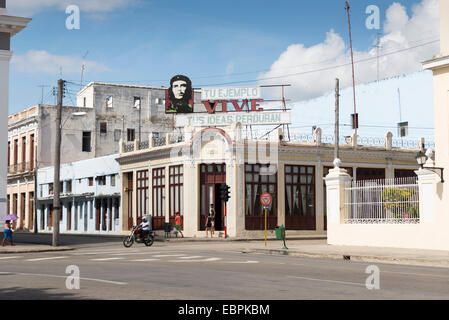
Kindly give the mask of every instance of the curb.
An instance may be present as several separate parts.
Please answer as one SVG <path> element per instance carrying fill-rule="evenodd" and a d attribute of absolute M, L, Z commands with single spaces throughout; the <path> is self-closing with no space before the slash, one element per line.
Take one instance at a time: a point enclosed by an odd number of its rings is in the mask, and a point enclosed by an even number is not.
<path fill-rule="evenodd" d="M 166 238 L 162 237 L 158 239 L 156 236 L 157 241 L 166 242 L 171 242 L 169 241 L 178 242 L 238 242 L 265 241 L 265 239 L 263 238 L 207 238 Z M 325 240 L 328 238 L 325 236 L 303 237 L 299 236 L 295 237 L 286 238 L 286 241 L 293 240 Z M 281 240 L 274 238 L 267 238 L 267 241 L 281 241 Z"/>
<path fill-rule="evenodd" d="M 56 248 L 29 248 L 9 250 L 1 250 L 0 248 L 0 255 L 3 254 L 11 254 L 24 253 L 43 252 L 51 252 L 56 251 L 54 252 L 63 251 L 71 251 L 76 249 L 69 247 L 58 247 Z"/>
<path fill-rule="evenodd" d="M 281 249 L 251 249 L 243 249 L 241 253 L 262 253 L 274 255 L 287 255 L 306 258 L 323 259 L 329 259 L 350 261 L 367 262 L 372 262 L 392 264 L 412 265 L 419 266 L 425 266 L 440 267 L 449 268 L 449 261 L 444 261 L 438 260 L 438 261 L 426 259 L 403 258 L 383 257 L 377 256 L 353 255 L 349 253 L 348 254 L 326 253 L 315 253 L 296 251 L 292 251 Z"/>

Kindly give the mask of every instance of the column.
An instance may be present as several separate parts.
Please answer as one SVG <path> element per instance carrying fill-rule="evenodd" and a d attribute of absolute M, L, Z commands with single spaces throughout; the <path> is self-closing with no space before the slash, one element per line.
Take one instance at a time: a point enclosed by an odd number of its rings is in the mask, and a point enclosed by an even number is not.
<path fill-rule="evenodd" d="M 170 212 L 170 192 L 169 185 L 170 187 L 169 174 L 169 166 L 165 166 L 165 222 L 169 222 Z"/>
<path fill-rule="evenodd" d="M 137 223 L 137 182 L 137 172 L 135 169 L 133 172 L 133 191 L 132 196 L 133 194 L 132 205 L 133 224 L 134 225 L 138 224 Z"/>
<path fill-rule="evenodd" d="M 330 170 L 329 174 L 325 177 L 327 193 L 327 240 L 328 244 L 338 243 L 338 238 L 341 232 L 340 227 L 343 223 L 345 211 L 345 188 L 351 180 L 351 178 L 344 169 L 339 168 L 339 161 L 338 159 L 334 162 L 335 168 Z"/>
<path fill-rule="evenodd" d="M 324 230 L 324 210 L 323 206 L 327 204 L 323 204 L 324 194 L 324 190 L 322 180 L 323 168 L 320 157 L 318 157 L 318 164 L 315 168 L 315 192 L 316 224 L 316 231 L 323 232 Z"/>
<path fill-rule="evenodd" d="M 278 216 L 277 225 L 280 226 L 282 225 L 285 226 L 285 211 L 286 206 L 285 201 L 285 170 L 284 172 L 285 164 L 280 162 L 277 166 L 277 182 L 278 180 L 277 189 L 278 213 Z"/>
<path fill-rule="evenodd" d="M 0 120 L 0 150 L 7 150 L 8 132 L 8 104 L 9 82 L 9 62 L 12 54 L 9 50 L 9 33 L 8 36 L 8 50 L 2 50 L 2 42 L 0 39 L 0 109 L 1 113 Z M 6 211 L 6 196 L 7 174 L 7 158 L 2 156 L 0 168 L 0 211 L 3 216 Z M 0 35 L 1 33 L 1 26 L 0 28 Z"/>

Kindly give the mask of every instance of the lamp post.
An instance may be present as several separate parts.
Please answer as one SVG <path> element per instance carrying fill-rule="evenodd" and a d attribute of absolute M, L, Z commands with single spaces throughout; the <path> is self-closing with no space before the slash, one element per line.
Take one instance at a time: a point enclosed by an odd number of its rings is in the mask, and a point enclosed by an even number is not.
<path fill-rule="evenodd" d="M 425 167 L 425 163 L 426 163 L 430 156 L 427 155 L 421 151 L 419 151 L 419 152 L 416 156 L 417 163 L 420 165 L 421 169 L 424 169 L 429 170 L 437 174 L 441 179 L 441 183 L 444 183 L 444 168 L 438 167 L 432 167 L 434 166 L 429 167 Z"/>
<path fill-rule="evenodd" d="M 424 164 L 425 164 L 428 158 L 426 154 L 421 151 L 419 151 L 419 152 L 416 156 L 416 157 L 417 162 L 420 166 L 422 170 L 424 168 Z"/>

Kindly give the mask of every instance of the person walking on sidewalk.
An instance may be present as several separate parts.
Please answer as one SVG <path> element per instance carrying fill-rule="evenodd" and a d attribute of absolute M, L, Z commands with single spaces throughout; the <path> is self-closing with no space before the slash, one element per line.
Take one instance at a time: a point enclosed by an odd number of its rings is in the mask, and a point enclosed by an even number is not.
<path fill-rule="evenodd" d="M 2 244 L 2 246 L 5 246 L 5 243 L 8 237 L 10 238 L 11 244 L 13 246 L 15 246 L 13 239 L 13 235 L 12 231 L 11 222 L 8 220 L 5 221 L 4 238 Z"/>
<path fill-rule="evenodd" d="M 211 233 L 211 237 L 212 239 L 213 235 L 215 229 L 214 225 L 215 219 L 215 211 L 214 206 L 212 203 L 210 206 L 210 213 L 206 221 L 206 239 L 208 236 L 208 231 L 212 232 Z"/>
<path fill-rule="evenodd" d="M 181 226 L 182 222 L 181 221 L 181 217 L 179 212 L 176 212 L 175 215 L 175 229 L 181 234 L 182 238 L 184 237 L 183 234 L 181 230 Z"/>

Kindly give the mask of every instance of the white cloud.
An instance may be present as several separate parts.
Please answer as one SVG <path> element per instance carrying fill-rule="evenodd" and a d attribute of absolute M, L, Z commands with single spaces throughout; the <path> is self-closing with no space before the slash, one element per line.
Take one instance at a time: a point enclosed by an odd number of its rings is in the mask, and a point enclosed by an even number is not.
<path fill-rule="evenodd" d="M 340 78 L 340 84 L 342 88 L 352 85 L 352 75 L 349 45 L 346 43 L 347 35 L 340 35 L 330 30 L 322 43 L 309 47 L 299 44 L 290 45 L 271 66 L 270 71 L 259 76 L 259 82 L 264 84 L 282 81 L 292 85 L 286 92 L 289 98 L 296 100 L 303 100 L 319 96 L 333 89 L 336 77 Z M 383 34 L 379 41 L 381 46 L 379 62 L 380 78 L 387 78 L 422 70 L 421 62 L 430 58 L 439 52 L 439 42 L 428 43 L 439 39 L 439 25 L 438 0 L 423 0 L 420 4 L 413 6 L 411 18 L 407 14 L 406 8 L 397 3 L 393 3 L 385 13 L 385 18 L 383 28 Z M 364 61 L 355 64 L 355 77 L 357 83 L 371 82 L 377 80 L 377 50 L 373 48 L 366 51 L 354 52 L 354 61 Z M 283 75 L 300 74 L 287 77 L 282 77 Z M 315 70 L 322 70 L 319 72 L 311 72 Z"/>
<path fill-rule="evenodd" d="M 60 56 L 51 54 L 46 51 L 31 50 L 22 55 L 13 56 L 11 63 L 17 68 L 17 71 L 27 73 L 41 73 L 54 75 L 59 74 L 62 67 L 62 72 L 64 75 L 73 74 L 80 74 L 82 65 L 86 64 L 86 72 L 93 73 L 98 73 L 105 72 L 110 70 L 107 66 L 101 63 L 87 60 L 85 62 L 81 57 L 65 56 Z"/>
<path fill-rule="evenodd" d="M 141 2 L 138 0 L 12 0 L 7 0 L 7 7 L 10 14 L 18 15 L 31 16 L 39 12 L 50 9 L 64 10 L 70 5 L 76 5 L 80 7 L 81 12 L 86 12 L 90 14 L 109 12 Z"/>

